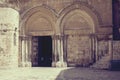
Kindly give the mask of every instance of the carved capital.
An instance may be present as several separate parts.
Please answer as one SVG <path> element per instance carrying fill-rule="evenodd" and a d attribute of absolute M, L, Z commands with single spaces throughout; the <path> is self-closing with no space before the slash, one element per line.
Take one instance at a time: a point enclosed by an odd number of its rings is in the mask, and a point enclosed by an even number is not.
<path fill-rule="evenodd" d="M 29 40 L 30 38 L 30 37 L 23 35 L 22 35 L 18 37 L 22 40 Z"/>

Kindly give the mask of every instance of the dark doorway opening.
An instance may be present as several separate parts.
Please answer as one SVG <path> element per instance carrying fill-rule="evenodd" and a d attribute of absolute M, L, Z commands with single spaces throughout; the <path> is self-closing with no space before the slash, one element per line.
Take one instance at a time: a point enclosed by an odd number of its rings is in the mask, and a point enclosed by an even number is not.
<path fill-rule="evenodd" d="M 52 40 L 51 36 L 39 36 L 38 39 L 38 67 L 51 67 L 52 61 Z"/>

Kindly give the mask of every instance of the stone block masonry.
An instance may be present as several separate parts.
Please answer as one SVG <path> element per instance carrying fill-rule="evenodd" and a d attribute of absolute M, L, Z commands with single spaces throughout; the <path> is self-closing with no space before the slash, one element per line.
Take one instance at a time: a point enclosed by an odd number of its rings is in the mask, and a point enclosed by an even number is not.
<path fill-rule="evenodd" d="M 5 67 L 3 68 L 8 67 L 6 68 L 11 67 L 17 67 L 18 65 L 18 34 L 19 18 L 19 13 L 15 10 L 11 8 L 0 8 L 0 67 Z"/>

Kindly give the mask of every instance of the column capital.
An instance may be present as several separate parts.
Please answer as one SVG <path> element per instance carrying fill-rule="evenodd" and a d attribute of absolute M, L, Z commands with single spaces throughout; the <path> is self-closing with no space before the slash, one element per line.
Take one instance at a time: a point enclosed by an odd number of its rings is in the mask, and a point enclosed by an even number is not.
<path fill-rule="evenodd" d="M 28 40 L 29 38 L 29 36 L 24 35 L 20 35 L 19 38 L 23 40 Z"/>
<path fill-rule="evenodd" d="M 54 36 L 58 39 L 62 39 L 67 36 L 64 35 L 56 35 Z"/>
<path fill-rule="evenodd" d="M 88 36 L 94 37 L 97 37 L 97 34 L 93 33 Z"/>

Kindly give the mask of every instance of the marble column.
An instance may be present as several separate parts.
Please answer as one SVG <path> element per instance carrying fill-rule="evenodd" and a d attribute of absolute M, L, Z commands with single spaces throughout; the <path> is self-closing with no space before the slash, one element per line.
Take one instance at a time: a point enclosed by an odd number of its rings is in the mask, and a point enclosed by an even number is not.
<path fill-rule="evenodd" d="M 24 67 L 25 67 L 25 38 L 23 36 L 22 39 L 21 44 L 22 42 L 21 49 L 22 50 L 21 57 L 22 55 L 21 60 L 21 66 Z"/>
<path fill-rule="evenodd" d="M 64 55 L 63 50 L 63 36 L 59 35 L 57 35 L 57 46 L 58 56 L 58 60 L 56 64 L 56 67 L 67 67 L 66 61 L 65 63 L 64 61 L 64 57 L 63 53 Z"/>
<path fill-rule="evenodd" d="M 56 48 L 56 37 L 54 36 L 52 36 L 52 67 L 55 67 L 56 65 L 57 59 L 57 57 L 56 52 L 57 54 L 56 50 L 57 46 Z"/>
<path fill-rule="evenodd" d="M 31 49 L 32 45 L 32 38 L 33 37 L 29 36 L 26 41 L 26 67 L 31 67 L 32 65 L 31 59 L 32 47 Z"/>
<path fill-rule="evenodd" d="M 94 36 L 95 44 L 95 52 L 96 62 L 98 59 L 98 48 L 99 44 L 98 46 L 98 41 L 96 36 Z"/>
<path fill-rule="evenodd" d="M 61 48 L 60 53 L 61 53 L 60 58 L 61 62 L 64 62 L 63 49 L 63 36 L 61 36 L 60 41 L 60 50 Z"/>
<path fill-rule="evenodd" d="M 94 63 L 96 59 L 95 58 L 95 43 L 94 34 L 92 34 L 90 35 L 91 43 L 91 59 L 92 63 Z"/>
<path fill-rule="evenodd" d="M 67 62 L 67 41 L 68 35 L 64 35 L 63 42 L 63 51 L 64 55 L 63 53 L 64 59 L 64 61 Z"/>
<path fill-rule="evenodd" d="M 28 48 L 29 40 L 27 36 L 23 36 L 22 39 L 22 46 L 21 44 L 22 50 L 22 61 L 21 59 L 22 63 L 22 67 L 26 67 L 31 66 L 31 62 L 29 60 L 29 52 L 28 54 L 29 50 L 29 46 Z"/>

